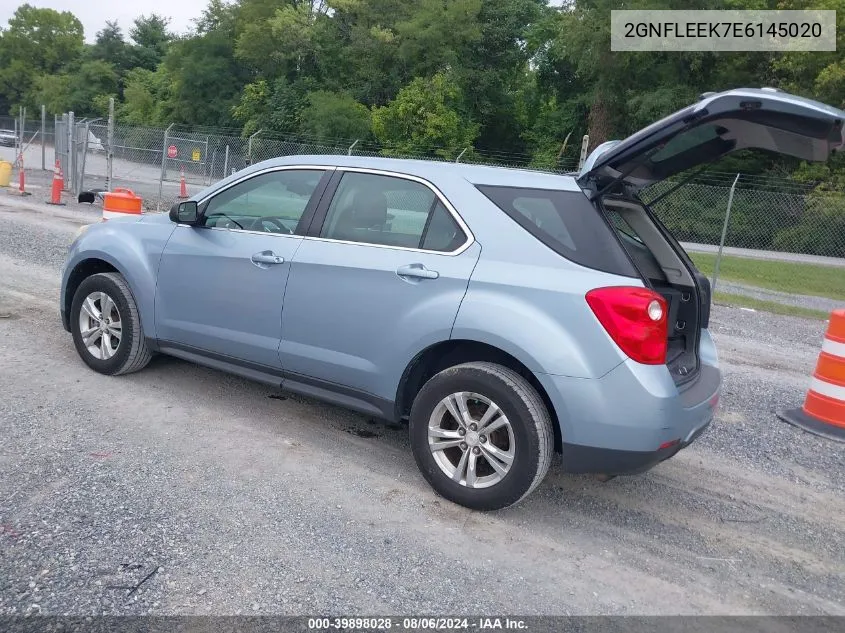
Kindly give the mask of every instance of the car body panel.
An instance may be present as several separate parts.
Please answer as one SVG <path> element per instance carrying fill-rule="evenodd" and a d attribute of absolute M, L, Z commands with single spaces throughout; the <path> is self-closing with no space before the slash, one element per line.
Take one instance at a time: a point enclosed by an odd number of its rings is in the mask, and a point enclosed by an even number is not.
<path fill-rule="evenodd" d="M 132 291 L 138 307 L 140 319 L 147 337 L 155 339 L 156 333 L 154 309 L 156 285 L 159 261 L 165 245 L 176 227 L 165 214 L 151 214 L 110 220 L 92 224 L 70 245 L 61 274 L 60 307 L 63 323 L 67 323 L 65 312 L 72 298 L 67 295 L 67 284 L 73 269 L 86 260 L 102 260 L 114 267 L 124 276 Z"/>
<path fill-rule="evenodd" d="M 516 358 L 532 371 L 581 378 L 599 378 L 624 361 L 626 357 L 600 325 L 584 299 L 586 293 L 599 285 L 613 285 L 643 286 L 639 280 L 565 266 L 545 266 L 504 262 L 487 258 L 484 252 L 476 268 L 452 331 L 452 338 L 482 342 L 503 350 Z"/>
<path fill-rule="evenodd" d="M 383 248 L 307 237 L 294 258 L 282 319 L 282 333 L 279 355 L 285 372 L 318 378 L 388 399 L 395 397 L 398 380 L 410 360 L 428 346 L 448 339 L 459 307 L 481 250 L 476 242 L 458 255 L 443 254 L 393 248 Z M 438 278 L 405 280 L 396 273 L 399 267 L 416 264 L 438 273 Z"/>
<path fill-rule="evenodd" d="M 564 444 L 572 446 L 647 453 L 657 451 L 662 444 L 676 440 L 685 441 L 711 421 L 717 409 L 721 386 L 721 374 L 710 334 L 704 329 L 701 339 L 706 352 L 702 354 L 701 370 L 696 380 L 679 389 L 664 366 L 644 365 L 628 359 L 599 379 L 585 379 L 537 373 L 537 378 L 548 394 L 556 411 Z"/>
<path fill-rule="evenodd" d="M 302 241 L 302 236 L 239 231 L 216 228 L 178 226 L 162 253 L 156 297 L 156 333 L 159 340 L 179 344 L 270 367 L 280 368 L 277 350 L 281 334 L 282 306 L 292 260 Z M 278 264 L 253 263 L 252 256 L 260 253 L 282 257 L 284 262 Z"/>

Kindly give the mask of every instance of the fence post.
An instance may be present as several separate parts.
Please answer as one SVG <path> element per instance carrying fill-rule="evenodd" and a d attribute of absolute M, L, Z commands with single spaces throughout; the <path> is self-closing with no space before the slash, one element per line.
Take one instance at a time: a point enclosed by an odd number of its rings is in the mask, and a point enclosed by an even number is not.
<path fill-rule="evenodd" d="M 82 145 L 83 148 L 80 169 L 78 185 L 76 193 L 83 191 L 84 187 L 84 181 L 86 161 L 90 134 L 90 122 L 85 122 L 85 136 Z"/>
<path fill-rule="evenodd" d="M 166 166 L 168 142 L 169 133 L 174 124 L 172 122 L 164 132 L 163 140 L 161 169 L 159 185 L 159 193 L 156 209 L 160 212 L 163 193 L 163 184 L 166 174 Z"/>
<path fill-rule="evenodd" d="M 455 161 L 457 163 L 459 163 L 460 159 L 469 148 L 467 147 L 468 148 L 464 148 L 457 157 Z"/>
<path fill-rule="evenodd" d="M 207 186 L 210 184 L 211 176 L 210 171 L 214 164 L 209 165 L 208 154 L 209 143 L 210 137 L 207 135 L 205 143 L 205 151 L 202 157 L 203 180 L 205 185 Z M 215 153 L 216 155 L 216 148 Z"/>
<path fill-rule="evenodd" d="M 225 149 L 225 153 L 223 173 L 223 178 L 228 176 L 229 155 L 230 149 L 229 144 L 227 144 Z"/>
<path fill-rule="evenodd" d="M 352 152 L 355 146 L 359 143 L 360 139 L 356 139 L 349 147 L 348 150 L 347 155 L 350 156 L 352 155 Z"/>
<path fill-rule="evenodd" d="M 64 190 L 69 191 L 70 181 L 69 161 L 67 148 L 68 136 L 68 113 L 63 113 L 61 120 L 61 129 L 57 131 L 55 140 L 59 154 L 58 156 L 64 177 Z"/>
<path fill-rule="evenodd" d="M 113 175 L 113 155 L 115 115 L 115 100 L 112 96 L 109 100 L 108 126 L 107 131 L 107 167 L 105 187 L 106 191 L 111 191 Z"/>
<path fill-rule="evenodd" d="M 46 106 L 42 103 L 41 110 L 41 145 L 42 171 L 46 169 Z"/>
<path fill-rule="evenodd" d="M 260 129 L 248 138 L 248 164 L 252 165 L 252 149 L 253 139 L 257 137 L 263 130 Z"/>
<path fill-rule="evenodd" d="M 738 172 L 730 189 L 725 218 L 721 235 L 719 247 L 715 262 L 711 292 L 715 295 L 716 284 L 720 267 L 720 263 L 728 226 L 736 184 L 741 176 Z"/>
<path fill-rule="evenodd" d="M 76 164 L 77 160 L 75 142 L 75 122 L 74 111 L 68 112 L 68 122 L 67 127 L 68 145 L 67 151 L 68 159 L 68 166 L 66 178 L 70 183 L 70 189 L 71 193 L 76 194 L 75 186 L 76 180 Z"/>
<path fill-rule="evenodd" d="M 582 139 L 581 151 L 580 152 L 578 167 L 577 171 L 580 172 L 582 169 L 587 157 L 589 142 L 589 135 L 585 134 Z"/>

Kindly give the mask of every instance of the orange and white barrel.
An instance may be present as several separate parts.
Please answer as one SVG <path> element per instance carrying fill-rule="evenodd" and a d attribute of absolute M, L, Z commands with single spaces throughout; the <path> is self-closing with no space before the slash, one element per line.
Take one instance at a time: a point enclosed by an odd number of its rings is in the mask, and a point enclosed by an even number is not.
<path fill-rule="evenodd" d="M 832 311 L 813 376 L 802 408 L 783 412 L 778 414 L 781 419 L 806 431 L 845 442 L 845 308 Z"/>
<path fill-rule="evenodd" d="M 142 212 L 142 198 L 134 194 L 132 190 L 124 188 L 117 188 L 112 191 L 103 193 L 104 202 L 103 205 L 103 220 L 134 215 L 140 215 Z"/>

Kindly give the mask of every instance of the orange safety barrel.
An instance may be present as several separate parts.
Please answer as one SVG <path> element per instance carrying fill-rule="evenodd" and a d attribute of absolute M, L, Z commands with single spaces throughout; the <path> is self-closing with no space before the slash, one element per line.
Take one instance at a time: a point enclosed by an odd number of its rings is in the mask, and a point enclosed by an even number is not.
<path fill-rule="evenodd" d="M 142 198 L 134 194 L 132 190 L 125 188 L 115 188 L 114 190 L 103 194 L 104 201 L 103 206 L 103 220 L 130 215 L 140 215 L 142 212 Z"/>
<path fill-rule="evenodd" d="M 839 309 L 832 312 L 812 380 L 802 408 L 778 413 L 778 417 L 787 422 L 808 432 L 845 442 L 845 309 Z"/>

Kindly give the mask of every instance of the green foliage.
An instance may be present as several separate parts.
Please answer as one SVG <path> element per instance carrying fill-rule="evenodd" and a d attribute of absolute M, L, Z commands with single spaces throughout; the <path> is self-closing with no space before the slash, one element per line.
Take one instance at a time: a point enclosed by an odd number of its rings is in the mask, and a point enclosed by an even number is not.
<path fill-rule="evenodd" d="M 386 106 L 373 108 L 372 124 L 375 137 L 385 148 L 384 153 L 390 155 L 407 155 L 432 154 L 449 159 L 454 158 L 463 150 L 471 146 L 478 133 L 479 126 L 459 111 L 461 100 L 460 91 L 451 79 L 441 72 L 428 79 L 417 78 L 400 91 L 396 98 Z"/>
<path fill-rule="evenodd" d="M 72 109 L 81 116 L 100 116 L 114 95 L 120 120 L 133 124 L 165 126 L 171 123 L 239 128 L 244 137 L 260 130 L 325 137 L 375 139 L 391 154 L 422 153 L 452 158 L 464 150 L 517 156 L 519 162 L 546 169 L 573 169 L 577 164 L 583 135 L 589 134 L 591 148 L 606 139 L 622 137 L 695 100 L 701 92 L 745 85 L 772 85 L 838 105 L 845 105 L 845 64 L 840 53 L 613 53 L 609 45 L 610 11 L 615 8 L 637 9 L 804 8 L 841 9 L 841 0 L 508 0 L 208 0 L 191 33 L 177 37 L 169 31 L 169 19 L 156 14 L 140 15 L 125 33 L 109 20 L 91 45 L 84 44 L 81 23 L 70 13 L 21 5 L 0 35 L 0 114 L 22 105 L 37 109 L 43 102 L 52 114 Z M 845 161 L 838 159 L 819 165 L 740 151 L 718 163 L 721 170 L 775 174 L 845 189 Z M 678 202 L 667 201 L 667 213 L 683 235 L 702 240 L 718 234 L 720 210 L 675 196 Z M 792 232 L 775 235 L 755 222 L 759 210 L 738 208 L 736 232 L 756 244 L 795 243 L 804 228 L 828 220 L 789 215 L 781 219 Z M 845 48 L 845 11 L 838 10 L 838 50 Z"/>
<path fill-rule="evenodd" d="M 39 8 L 23 3 L 8 22 L 8 28 L 0 34 L 0 112 L 10 112 L 16 105 L 29 105 L 29 98 L 40 76 L 44 74 L 57 74 L 78 60 L 83 50 L 83 28 L 80 22 L 72 13 Z"/>
<path fill-rule="evenodd" d="M 234 60 L 232 42 L 225 32 L 214 30 L 197 37 L 185 39 L 172 43 L 162 65 L 170 77 L 170 89 L 168 110 L 173 122 L 205 126 L 228 127 L 233 123 L 231 113 L 241 91 L 245 72 Z"/>
<path fill-rule="evenodd" d="M 124 91 L 124 102 L 118 107 L 117 115 L 120 120 L 134 125 L 157 125 L 166 124 L 168 113 L 167 106 L 170 102 L 170 78 L 163 66 L 154 72 L 143 68 L 132 69 L 126 76 Z"/>
<path fill-rule="evenodd" d="M 365 106 L 358 102 L 349 94 L 324 91 L 313 91 L 307 95 L 308 104 L 301 113 L 301 119 L 300 130 L 316 137 L 328 139 L 336 138 L 341 139 L 365 139 L 370 136 L 371 126 L 371 117 L 370 112 Z"/>

